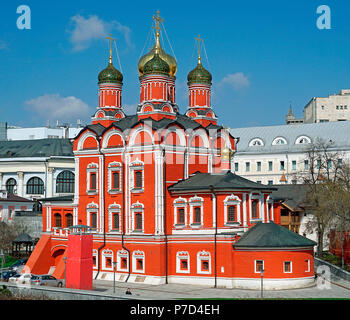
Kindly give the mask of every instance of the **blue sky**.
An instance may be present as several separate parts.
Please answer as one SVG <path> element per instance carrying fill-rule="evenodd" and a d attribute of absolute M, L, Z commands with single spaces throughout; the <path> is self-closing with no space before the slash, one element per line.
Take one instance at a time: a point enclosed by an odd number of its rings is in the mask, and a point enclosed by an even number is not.
<path fill-rule="evenodd" d="M 188 72 L 196 66 L 195 38 L 199 33 L 204 40 L 208 61 L 203 53 L 203 64 L 213 75 L 213 108 L 219 118 L 219 123 L 229 127 L 240 127 L 283 124 L 290 102 L 297 117 L 301 117 L 304 106 L 313 96 L 327 96 L 350 86 L 349 2 L 343 0 L 313 1 L 215 1 L 207 2 L 185 1 L 70 1 L 10 0 L 0 4 L 0 121 L 25 127 L 58 122 L 75 123 L 77 119 L 82 119 L 84 123 L 88 123 L 98 104 L 97 74 L 108 65 L 108 42 L 105 38 L 111 31 L 117 40 L 118 52 L 124 77 L 123 104 L 128 113 L 132 112 L 139 101 L 139 82 L 137 68 L 138 58 L 150 48 L 153 40 L 144 47 L 152 26 L 152 17 L 158 9 L 163 18 L 166 31 L 178 62 L 178 68 L 176 84 L 177 94 L 176 98 L 181 114 L 185 112 L 188 104 L 186 79 Z M 31 30 L 21 30 L 17 28 L 17 6 L 25 4 L 31 8 Z M 331 11 L 331 29 L 318 29 L 315 22 L 320 15 L 316 11 L 319 5 L 328 5 Z M 163 32 L 165 50 L 171 54 L 171 49 Z M 115 51 L 114 64 L 120 70 Z"/>

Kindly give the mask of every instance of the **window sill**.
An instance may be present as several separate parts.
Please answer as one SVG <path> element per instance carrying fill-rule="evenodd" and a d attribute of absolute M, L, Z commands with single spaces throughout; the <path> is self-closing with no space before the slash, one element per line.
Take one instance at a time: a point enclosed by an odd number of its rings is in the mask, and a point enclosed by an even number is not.
<path fill-rule="evenodd" d="M 87 190 L 87 194 L 90 195 L 95 195 L 99 192 L 96 190 Z"/>
<path fill-rule="evenodd" d="M 239 222 L 227 222 L 223 225 L 228 226 L 238 226 L 242 224 Z"/>
<path fill-rule="evenodd" d="M 122 191 L 119 189 L 111 189 L 107 191 L 109 192 L 107 193 L 112 194 L 120 194 Z"/>
<path fill-rule="evenodd" d="M 195 228 L 199 228 L 203 227 L 203 224 L 199 223 L 194 223 L 190 224 L 190 227 Z"/>
<path fill-rule="evenodd" d="M 144 189 L 142 188 L 134 188 L 130 191 L 133 193 L 143 193 L 144 191 Z"/>

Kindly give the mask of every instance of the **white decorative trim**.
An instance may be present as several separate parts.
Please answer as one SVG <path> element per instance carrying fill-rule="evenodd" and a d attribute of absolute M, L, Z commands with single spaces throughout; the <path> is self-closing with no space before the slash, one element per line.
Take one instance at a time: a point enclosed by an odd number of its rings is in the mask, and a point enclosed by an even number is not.
<path fill-rule="evenodd" d="M 272 145 L 286 145 L 288 144 L 286 139 L 283 137 L 279 136 L 277 137 L 272 141 Z"/>
<path fill-rule="evenodd" d="M 132 231 L 139 233 L 142 232 L 143 234 L 144 230 L 144 205 L 138 201 L 137 202 L 131 205 L 131 221 Z M 140 213 L 142 216 L 142 230 L 136 230 L 136 222 L 135 215 L 136 213 Z"/>
<path fill-rule="evenodd" d="M 108 210 L 108 232 L 113 233 L 120 233 L 121 231 L 121 207 L 118 203 L 117 205 L 115 202 L 113 204 L 109 205 Z M 113 221 L 114 223 L 113 215 L 116 214 L 114 213 L 119 214 L 119 230 L 114 230 L 113 227 Z"/>
<path fill-rule="evenodd" d="M 123 142 L 123 146 L 125 146 L 125 141 L 122 134 L 119 130 L 115 129 L 113 129 L 109 131 L 104 135 L 102 143 L 102 149 L 107 149 L 108 147 L 108 143 L 110 138 L 115 135 L 119 135 L 121 138 Z"/>
<path fill-rule="evenodd" d="M 122 166 L 120 162 L 110 162 L 108 166 L 108 193 L 112 194 L 119 193 L 123 190 L 121 188 L 122 182 L 122 172 L 121 168 Z M 112 184 L 113 173 L 115 172 L 119 172 L 119 189 L 112 189 L 113 183 Z"/>
<path fill-rule="evenodd" d="M 176 255 L 176 273 L 190 273 L 190 257 L 188 252 L 186 251 L 178 251 Z M 187 270 L 185 270 L 181 269 L 181 260 L 187 260 Z"/>
<path fill-rule="evenodd" d="M 145 255 L 143 251 L 137 250 L 138 251 L 134 251 L 132 257 L 132 272 L 135 273 L 145 273 Z M 142 259 L 142 270 L 140 270 L 136 268 L 137 264 L 136 265 L 137 259 Z"/>
<path fill-rule="evenodd" d="M 86 170 L 86 193 L 89 194 L 97 194 L 99 189 L 98 187 L 99 185 L 99 180 L 98 167 L 99 169 L 98 164 L 94 163 L 89 163 Z M 91 190 L 90 187 L 90 179 L 91 173 L 95 173 L 96 175 L 96 190 Z"/>
<path fill-rule="evenodd" d="M 127 272 L 129 269 L 129 265 L 128 252 L 125 250 L 118 250 L 117 253 L 117 269 L 118 271 L 122 271 Z M 121 268 L 121 262 L 122 258 L 125 258 L 127 262 L 127 267 L 125 269 Z"/>
<path fill-rule="evenodd" d="M 84 150 L 83 147 L 84 144 L 86 139 L 90 137 L 94 138 L 96 141 L 97 146 L 98 146 L 98 142 L 95 135 L 91 132 L 90 131 L 86 131 L 80 138 L 78 142 L 77 149 L 79 151 Z"/>
<path fill-rule="evenodd" d="M 211 257 L 210 252 L 203 250 L 197 253 L 197 273 L 200 274 L 211 274 Z M 203 271 L 202 268 L 202 261 L 208 261 L 208 266 L 209 270 L 207 271 Z"/>
<path fill-rule="evenodd" d="M 228 220 L 228 206 L 236 206 L 235 215 L 235 219 L 238 224 L 241 224 L 241 214 L 240 216 L 241 208 L 241 201 L 238 196 L 233 195 L 235 194 L 230 194 L 232 195 L 226 197 L 224 201 L 224 221 L 225 225 L 228 224 L 232 224 L 232 222 L 229 223 Z"/>
<path fill-rule="evenodd" d="M 184 208 L 184 217 L 185 221 L 184 222 L 184 226 L 187 226 L 187 200 L 181 197 L 179 197 L 173 201 L 174 213 L 174 226 L 179 225 L 180 225 L 177 220 L 178 216 L 178 209 L 180 208 Z M 182 227 L 182 224 L 181 225 Z"/>
<path fill-rule="evenodd" d="M 195 196 L 190 198 L 189 200 L 190 212 L 190 224 L 192 227 L 195 226 L 203 226 L 203 220 L 204 212 L 203 205 L 204 199 L 195 195 Z M 201 213 L 201 220 L 200 224 L 194 223 L 194 207 L 200 207 Z"/>
<path fill-rule="evenodd" d="M 106 270 L 110 270 L 113 271 L 113 251 L 109 249 L 106 249 L 102 251 L 102 269 Z M 106 262 L 107 258 L 111 258 L 111 265 L 109 268 L 106 264 Z"/>

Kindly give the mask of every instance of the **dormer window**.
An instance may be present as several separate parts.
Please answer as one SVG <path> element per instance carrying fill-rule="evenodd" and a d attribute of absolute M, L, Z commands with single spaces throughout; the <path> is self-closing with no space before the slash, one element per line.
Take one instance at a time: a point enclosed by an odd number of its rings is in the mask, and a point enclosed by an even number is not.
<path fill-rule="evenodd" d="M 295 144 L 307 144 L 311 143 L 311 139 L 309 137 L 305 136 L 301 136 L 297 138 L 295 142 Z"/>
<path fill-rule="evenodd" d="M 259 138 L 256 138 L 252 139 L 249 143 L 249 147 L 256 146 L 264 146 L 264 145 L 263 141 Z"/>
<path fill-rule="evenodd" d="M 272 145 L 286 145 L 287 143 L 286 139 L 282 137 L 278 137 L 274 139 L 272 143 Z"/>

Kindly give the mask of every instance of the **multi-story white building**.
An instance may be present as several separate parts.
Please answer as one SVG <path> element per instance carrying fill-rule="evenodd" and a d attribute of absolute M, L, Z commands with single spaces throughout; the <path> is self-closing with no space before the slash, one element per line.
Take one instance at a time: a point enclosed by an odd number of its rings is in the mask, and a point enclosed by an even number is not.
<path fill-rule="evenodd" d="M 313 97 L 309 102 L 304 108 L 304 123 L 316 123 L 320 122 L 341 121 L 350 120 L 350 89 L 343 89 L 337 94 L 333 94 L 326 97 Z"/>
<path fill-rule="evenodd" d="M 70 194 L 74 194 L 74 161 L 71 142 L 67 139 L 41 139 L 39 140 L 28 140 L 0 141 L 0 190 L 6 190 L 10 193 L 29 199 L 37 199 Z"/>
<path fill-rule="evenodd" d="M 299 183 L 296 178 L 298 174 L 308 170 L 309 164 L 306 156 L 306 152 L 311 143 L 315 142 L 318 137 L 326 142 L 333 141 L 329 151 L 341 154 L 339 161 L 345 161 L 349 159 L 350 155 L 350 142 L 349 138 L 350 128 L 350 121 L 344 121 L 342 122 L 335 122 L 302 124 L 238 128 L 229 130 L 234 137 L 240 138 L 237 149 L 232 161 L 231 170 L 239 175 L 256 182 L 266 184 Z"/>

